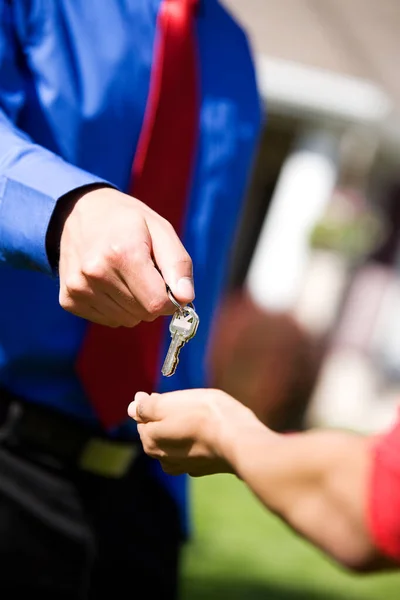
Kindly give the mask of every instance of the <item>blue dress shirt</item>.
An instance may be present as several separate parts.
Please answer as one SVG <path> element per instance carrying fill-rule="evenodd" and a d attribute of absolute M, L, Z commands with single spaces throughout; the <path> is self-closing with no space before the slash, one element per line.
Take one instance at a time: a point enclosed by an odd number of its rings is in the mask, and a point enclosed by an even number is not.
<path fill-rule="evenodd" d="M 45 240 L 48 224 L 57 200 L 65 193 L 85 184 L 106 181 L 126 192 L 147 99 L 159 0 L 35 0 L 0 0 L 0 385 L 31 401 L 48 405 L 87 421 L 96 419 L 74 371 L 74 362 L 85 332 L 86 322 L 62 310 L 58 302 L 58 279 L 52 274 L 46 253 Z M 201 97 L 200 138 L 192 191 L 187 207 L 183 241 L 194 262 L 196 305 L 201 321 L 197 336 L 184 350 L 177 373 L 173 378 L 159 382 L 159 390 L 200 387 L 206 383 L 203 358 L 213 314 L 222 290 L 229 256 L 260 127 L 260 106 L 251 54 L 243 31 L 217 0 L 202 0 L 197 20 L 200 63 Z M 171 489 L 182 496 L 179 480 L 166 479 Z"/>

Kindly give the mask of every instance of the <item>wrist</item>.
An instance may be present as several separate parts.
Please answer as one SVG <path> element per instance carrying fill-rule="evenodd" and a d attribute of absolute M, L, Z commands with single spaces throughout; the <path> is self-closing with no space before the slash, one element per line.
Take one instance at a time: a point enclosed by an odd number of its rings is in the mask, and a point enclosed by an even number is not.
<path fill-rule="evenodd" d="M 247 450 L 248 444 L 257 445 L 265 442 L 265 437 L 270 435 L 272 436 L 276 435 L 268 430 L 258 419 L 252 411 L 240 404 L 240 411 L 230 411 L 219 415 L 218 432 L 215 437 L 217 441 L 217 451 L 219 455 L 231 468 L 238 476 L 242 477 L 242 462 Z"/>
<path fill-rule="evenodd" d="M 84 196 L 93 191 L 104 188 L 109 188 L 113 189 L 111 185 L 104 183 L 95 183 L 85 185 L 70 191 L 59 198 L 51 216 L 46 236 L 46 251 L 50 265 L 53 271 L 57 271 L 59 262 L 61 239 L 65 223 L 76 203 Z"/>

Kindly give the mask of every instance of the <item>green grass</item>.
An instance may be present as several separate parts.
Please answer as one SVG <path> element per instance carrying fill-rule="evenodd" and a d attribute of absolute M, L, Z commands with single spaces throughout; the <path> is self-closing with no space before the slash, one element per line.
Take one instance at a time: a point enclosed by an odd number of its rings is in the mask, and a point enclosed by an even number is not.
<path fill-rule="evenodd" d="M 324 558 L 321 554 L 294 534 L 282 523 L 263 509 L 241 482 L 228 475 L 194 480 L 192 486 L 194 529 L 193 537 L 185 552 L 182 591 L 182 600 L 363 600 L 398 600 L 400 596 L 400 574 L 354 576 L 344 572 Z"/>

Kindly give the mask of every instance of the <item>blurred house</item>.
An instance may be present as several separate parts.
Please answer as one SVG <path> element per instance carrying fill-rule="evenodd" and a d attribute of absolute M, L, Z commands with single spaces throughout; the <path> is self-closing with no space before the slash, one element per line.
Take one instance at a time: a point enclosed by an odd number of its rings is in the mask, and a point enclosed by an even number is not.
<path fill-rule="evenodd" d="M 273 60 L 293 62 L 308 68 L 321 69 L 330 73 L 368 81 L 379 87 L 395 104 L 400 102 L 400 88 L 398 60 L 400 48 L 399 34 L 400 24 L 400 7 L 397 0 L 308 0 L 286 0 L 282 2 L 275 0 L 224 0 L 222 1 L 243 24 L 249 33 L 254 50 L 259 54 Z"/>
<path fill-rule="evenodd" d="M 245 27 L 255 52 L 259 87 L 267 109 L 267 125 L 261 139 L 258 158 L 249 188 L 248 199 L 232 262 L 231 288 L 245 290 L 256 308 L 272 315 L 290 314 L 311 339 L 322 341 L 323 356 L 309 393 L 306 423 L 341 426 L 368 430 L 384 428 L 393 418 L 400 395 L 400 366 L 399 253 L 400 211 L 395 209 L 400 200 L 400 3 L 396 0 L 232 0 L 224 0 L 224 4 Z"/>

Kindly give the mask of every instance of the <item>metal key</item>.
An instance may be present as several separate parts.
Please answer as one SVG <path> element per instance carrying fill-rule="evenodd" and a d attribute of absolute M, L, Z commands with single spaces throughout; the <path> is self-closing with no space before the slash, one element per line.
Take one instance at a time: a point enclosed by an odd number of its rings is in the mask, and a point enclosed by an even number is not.
<path fill-rule="evenodd" d="M 189 340 L 193 338 L 197 330 L 199 322 L 199 318 L 193 306 L 185 306 L 178 309 L 173 316 L 169 328 L 172 338 L 170 344 L 162 369 L 162 374 L 167 377 L 172 376 L 176 371 L 177 366 L 179 362 L 179 354 L 181 349 Z"/>

